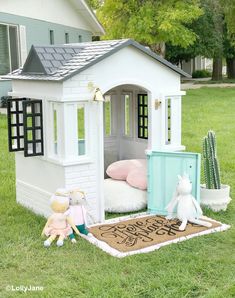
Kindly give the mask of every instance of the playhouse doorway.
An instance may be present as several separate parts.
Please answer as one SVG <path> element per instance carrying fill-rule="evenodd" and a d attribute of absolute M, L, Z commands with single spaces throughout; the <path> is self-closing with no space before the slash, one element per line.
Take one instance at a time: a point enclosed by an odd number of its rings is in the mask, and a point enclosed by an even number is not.
<path fill-rule="evenodd" d="M 149 92 L 145 89 L 136 85 L 122 85 L 114 88 L 105 93 L 105 100 L 103 108 L 104 134 L 104 179 L 110 179 L 106 172 L 107 168 L 114 162 L 124 160 L 134 160 L 132 159 L 143 160 L 147 164 L 145 151 L 148 147 L 149 138 L 148 125 L 150 110 L 149 100 L 150 96 Z M 124 190 L 120 188 L 120 194 L 122 190 Z M 137 189 L 133 191 L 139 192 Z M 104 191 L 104 195 L 106 195 L 106 191 Z M 119 185 L 122 188 L 122 184 Z M 146 192 L 146 198 L 147 196 L 147 190 Z"/>

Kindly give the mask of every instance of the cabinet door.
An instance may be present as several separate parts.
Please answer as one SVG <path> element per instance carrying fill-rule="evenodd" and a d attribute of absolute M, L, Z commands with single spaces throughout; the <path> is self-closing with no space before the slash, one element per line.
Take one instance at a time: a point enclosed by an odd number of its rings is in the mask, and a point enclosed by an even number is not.
<path fill-rule="evenodd" d="M 200 154 L 196 153 L 180 152 L 149 152 L 148 155 L 148 208 L 151 213 L 162 215 L 166 215 L 167 213 L 165 208 L 172 198 L 175 191 L 178 180 L 178 175 L 188 174 L 193 186 L 192 194 L 200 204 Z"/>

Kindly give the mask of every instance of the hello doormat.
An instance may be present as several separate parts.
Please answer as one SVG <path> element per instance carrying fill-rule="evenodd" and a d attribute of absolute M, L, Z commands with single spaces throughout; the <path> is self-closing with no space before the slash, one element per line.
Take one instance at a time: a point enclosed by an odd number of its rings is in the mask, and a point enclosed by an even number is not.
<path fill-rule="evenodd" d="M 92 226 L 89 229 L 93 236 L 88 239 L 91 242 L 107 252 L 114 256 L 121 257 L 138 253 L 149 252 L 171 243 L 174 243 L 198 236 L 228 229 L 228 226 L 208 218 L 203 219 L 212 223 L 212 227 L 208 228 L 189 223 L 185 231 L 179 231 L 180 221 L 176 220 L 166 220 L 164 216 L 143 215 L 141 216 L 136 216 L 122 219 L 122 218 L 110 220 L 104 224 Z"/>

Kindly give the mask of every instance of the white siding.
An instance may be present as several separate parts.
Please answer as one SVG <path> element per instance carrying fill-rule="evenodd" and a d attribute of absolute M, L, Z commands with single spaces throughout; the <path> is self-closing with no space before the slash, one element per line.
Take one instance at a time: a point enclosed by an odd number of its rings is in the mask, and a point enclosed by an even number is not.
<path fill-rule="evenodd" d="M 87 164 L 68 167 L 65 168 L 65 175 L 66 187 L 70 189 L 73 188 L 78 188 L 85 192 L 88 205 L 88 211 L 93 217 L 97 222 L 100 221 L 100 214 L 98 213 L 99 207 L 98 209 L 97 193 L 98 191 L 97 186 L 98 188 L 97 182 L 98 184 L 97 177 L 97 166 L 96 162 L 91 164 Z"/>
<path fill-rule="evenodd" d="M 8 1 L 4 0 L 0 0 L 0 12 L 2 12 L 17 15 L 31 18 L 50 22 L 68 26 L 82 29 L 94 32 L 94 23 L 92 27 L 88 22 L 89 18 L 86 14 L 86 11 L 81 9 L 80 10 L 72 4 L 67 0 L 12 0 Z M 96 28 L 97 32 L 100 29 Z"/>
<path fill-rule="evenodd" d="M 36 213 L 47 217 L 51 212 L 49 204 L 50 197 L 53 192 L 58 188 L 64 187 L 65 183 L 65 178 L 64 171 L 63 167 L 49 162 L 39 157 L 35 158 L 31 157 L 25 159 L 23 153 L 19 152 L 16 155 L 16 194 L 17 202 L 32 210 Z"/>
<path fill-rule="evenodd" d="M 61 83 L 50 82 L 46 81 L 45 82 L 41 81 L 37 82 L 38 81 L 29 81 L 17 80 L 13 80 L 12 83 L 12 88 L 13 92 L 10 92 L 9 95 L 20 97 L 26 97 L 33 98 L 42 99 L 42 98 L 50 100 L 62 101 L 63 99 L 62 95 L 63 96 L 62 92 L 63 88 Z"/>

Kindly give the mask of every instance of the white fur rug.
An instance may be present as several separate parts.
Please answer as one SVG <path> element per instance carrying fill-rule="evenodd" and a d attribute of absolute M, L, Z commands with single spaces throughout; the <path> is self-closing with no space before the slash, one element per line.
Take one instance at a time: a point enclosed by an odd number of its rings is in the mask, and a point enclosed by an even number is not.
<path fill-rule="evenodd" d="M 110 179 L 104 179 L 104 193 L 105 211 L 113 213 L 121 213 L 137 211 L 146 208 L 147 204 L 147 192 L 133 187 L 129 185 L 126 181 L 122 181 Z"/>

